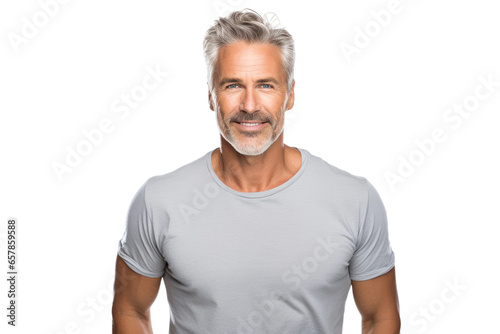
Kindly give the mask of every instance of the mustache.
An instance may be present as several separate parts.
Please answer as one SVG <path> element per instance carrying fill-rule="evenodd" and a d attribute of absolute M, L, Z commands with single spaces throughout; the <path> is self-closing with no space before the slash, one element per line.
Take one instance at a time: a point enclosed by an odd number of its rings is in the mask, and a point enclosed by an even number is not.
<path fill-rule="evenodd" d="M 260 115 L 250 114 L 252 115 L 246 114 L 242 114 L 238 115 L 231 120 L 232 121 L 241 123 L 242 122 L 266 122 L 270 122 L 269 118 L 265 117 L 263 116 L 265 115 Z"/>

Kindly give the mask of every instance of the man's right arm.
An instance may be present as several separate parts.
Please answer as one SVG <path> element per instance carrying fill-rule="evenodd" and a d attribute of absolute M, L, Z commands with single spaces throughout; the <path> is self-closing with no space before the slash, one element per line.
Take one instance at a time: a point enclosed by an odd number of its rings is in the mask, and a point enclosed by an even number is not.
<path fill-rule="evenodd" d="M 153 334 L 150 317 L 150 308 L 157 296 L 159 289 L 162 277 L 154 278 L 143 276 L 131 270 L 121 257 L 117 255 L 116 266 L 116 271 L 114 287 L 114 298 L 112 308 L 112 319 L 113 317 L 112 330 L 112 334 Z"/>

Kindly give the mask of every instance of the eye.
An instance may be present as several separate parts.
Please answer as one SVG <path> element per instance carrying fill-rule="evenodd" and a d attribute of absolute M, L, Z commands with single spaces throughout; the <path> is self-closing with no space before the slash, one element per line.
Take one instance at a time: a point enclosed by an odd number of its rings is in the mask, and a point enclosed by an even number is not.
<path fill-rule="evenodd" d="M 264 84 L 261 86 L 269 86 L 267 87 L 262 87 L 265 88 L 272 88 L 272 86 L 268 84 Z"/>
<path fill-rule="evenodd" d="M 236 88 L 231 86 L 237 86 L 237 84 L 231 84 L 225 87 L 228 88 Z"/>

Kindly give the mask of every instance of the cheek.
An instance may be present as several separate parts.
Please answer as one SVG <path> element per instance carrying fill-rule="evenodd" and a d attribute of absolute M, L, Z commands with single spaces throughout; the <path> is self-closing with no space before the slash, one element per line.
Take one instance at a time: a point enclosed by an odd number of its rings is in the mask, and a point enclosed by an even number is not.
<path fill-rule="evenodd" d="M 231 95 L 226 95 L 220 97 L 218 102 L 220 107 L 224 113 L 226 115 L 238 107 L 239 103 L 238 97 L 236 95 L 230 96 Z"/>
<path fill-rule="evenodd" d="M 286 96 L 282 96 L 282 95 L 277 93 L 275 94 L 266 94 L 261 96 L 261 100 L 262 104 L 268 108 L 268 110 L 273 111 L 279 111 L 282 107 L 285 102 L 285 100 Z"/>

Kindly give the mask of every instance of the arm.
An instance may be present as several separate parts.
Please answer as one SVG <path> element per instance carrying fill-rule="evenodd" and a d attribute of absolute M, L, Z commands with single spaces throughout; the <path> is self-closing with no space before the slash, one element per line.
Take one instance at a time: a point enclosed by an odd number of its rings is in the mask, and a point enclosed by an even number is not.
<path fill-rule="evenodd" d="M 116 267 L 116 273 L 114 287 L 114 298 L 112 308 L 112 319 L 113 317 L 112 330 L 112 334 L 153 334 L 150 318 L 150 307 L 156 298 L 162 277 L 152 278 L 141 275 L 130 269 L 120 256 L 117 256 Z"/>
<path fill-rule="evenodd" d="M 362 317 L 362 334 L 399 334 L 401 322 L 399 312 L 399 302 L 397 292 L 395 274 L 395 268 L 392 268 L 388 273 L 369 280 L 361 281 L 352 281 L 353 295 L 356 305 Z"/>

